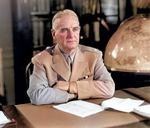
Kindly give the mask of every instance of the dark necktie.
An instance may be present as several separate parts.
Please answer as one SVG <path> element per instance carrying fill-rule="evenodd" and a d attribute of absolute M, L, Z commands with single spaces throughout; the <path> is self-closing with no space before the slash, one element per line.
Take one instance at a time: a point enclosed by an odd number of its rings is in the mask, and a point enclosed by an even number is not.
<path fill-rule="evenodd" d="M 70 72 L 70 77 L 71 75 L 71 57 L 69 56 L 68 55 L 67 62 Z"/>
<path fill-rule="evenodd" d="M 72 57 L 68 56 L 67 61 L 68 66 L 71 72 L 71 58 Z"/>

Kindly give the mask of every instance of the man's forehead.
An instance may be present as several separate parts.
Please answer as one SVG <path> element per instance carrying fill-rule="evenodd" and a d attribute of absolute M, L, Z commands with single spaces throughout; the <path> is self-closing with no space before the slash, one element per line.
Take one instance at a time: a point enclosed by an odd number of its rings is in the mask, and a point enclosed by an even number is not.
<path fill-rule="evenodd" d="M 64 28 L 72 28 L 79 27 L 79 22 L 77 21 L 73 21 L 69 23 L 68 22 L 64 22 L 60 20 L 61 21 L 57 21 L 55 25 L 56 25 L 56 28 L 61 28 L 59 29 Z"/>
<path fill-rule="evenodd" d="M 61 20 L 66 19 L 76 19 L 78 22 L 78 17 L 77 17 L 73 15 L 65 14 L 67 15 L 63 15 L 57 18 L 57 19 Z"/>

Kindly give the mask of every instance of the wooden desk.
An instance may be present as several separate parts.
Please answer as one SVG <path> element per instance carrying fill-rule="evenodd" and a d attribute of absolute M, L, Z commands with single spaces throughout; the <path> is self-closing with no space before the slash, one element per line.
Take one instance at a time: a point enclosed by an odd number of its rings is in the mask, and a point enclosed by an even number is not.
<path fill-rule="evenodd" d="M 3 107 L 5 111 L 10 117 L 15 119 L 17 122 L 17 127 L 20 128 L 93 128 L 112 127 L 118 127 L 118 128 L 122 127 L 127 128 L 125 127 L 131 125 L 132 128 L 135 124 L 139 124 L 144 122 L 147 118 L 138 115 L 133 113 L 125 113 L 113 110 L 106 110 L 90 116 L 83 118 L 67 113 L 61 111 L 56 109 L 52 108 L 52 104 L 50 105 L 43 105 L 37 106 L 30 104 L 19 104 L 21 105 L 9 106 L 3 106 Z M 116 90 L 114 97 L 139 99 L 123 91 L 119 90 L 117 92 Z M 107 99 L 88 99 L 90 100 L 86 100 L 86 101 L 98 104 L 101 104 L 102 101 Z M 150 127 L 150 125 L 148 126 L 148 125 L 144 123 L 147 126 Z"/>
<path fill-rule="evenodd" d="M 130 88 L 124 89 L 124 91 L 132 95 L 134 95 L 134 96 L 139 98 L 140 99 L 144 100 L 149 103 L 150 103 L 150 86 L 145 86 L 147 87 L 134 88 Z"/>
<path fill-rule="evenodd" d="M 149 95 L 149 99 L 150 97 L 150 86 L 145 86 L 147 87 L 143 87 L 137 88 L 137 89 L 143 92 L 144 92 Z"/>

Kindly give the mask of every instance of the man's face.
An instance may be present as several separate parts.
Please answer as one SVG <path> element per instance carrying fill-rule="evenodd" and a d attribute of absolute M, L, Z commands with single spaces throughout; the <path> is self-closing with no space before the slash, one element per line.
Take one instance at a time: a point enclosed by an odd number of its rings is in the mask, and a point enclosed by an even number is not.
<path fill-rule="evenodd" d="M 60 47 L 66 54 L 70 54 L 71 53 L 75 50 L 79 43 L 79 38 L 80 28 L 78 19 L 74 16 L 66 15 L 58 19 L 56 19 L 55 24 L 56 27 L 51 31 L 52 33 L 52 37 L 53 35 L 54 42 L 58 43 Z"/>

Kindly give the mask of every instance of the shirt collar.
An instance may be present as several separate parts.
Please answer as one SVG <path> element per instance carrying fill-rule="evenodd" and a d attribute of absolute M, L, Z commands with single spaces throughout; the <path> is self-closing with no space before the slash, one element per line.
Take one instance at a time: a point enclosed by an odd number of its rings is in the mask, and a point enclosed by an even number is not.
<path fill-rule="evenodd" d="M 70 56 L 71 60 L 71 62 L 72 64 L 77 50 L 78 49 L 73 50 L 75 51 L 71 53 L 72 54 L 68 55 L 62 51 L 62 50 L 59 46 L 59 48 L 61 52 L 67 61 L 68 56 Z"/>

